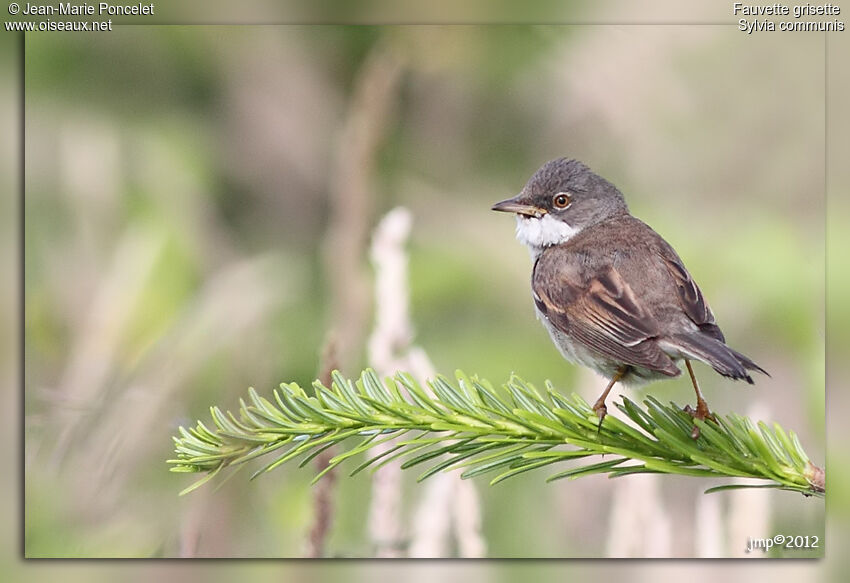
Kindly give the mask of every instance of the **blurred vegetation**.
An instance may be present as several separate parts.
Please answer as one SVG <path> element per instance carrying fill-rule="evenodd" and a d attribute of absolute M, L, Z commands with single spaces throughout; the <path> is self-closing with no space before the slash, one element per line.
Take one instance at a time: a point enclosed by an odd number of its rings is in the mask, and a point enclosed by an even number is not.
<path fill-rule="evenodd" d="M 253 483 L 233 479 L 216 492 L 178 500 L 179 481 L 163 467 L 175 429 L 203 415 L 210 403 L 236 404 L 248 385 L 266 393 L 283 381 L 308 385 L 317 374 L 319 354 L 330 326 L 328 283 L 322 257 L 331 202 L 328 193 L 334 150 L 359 69 L 378 44 L 405 63 L 397 113 L 377 162 L 372 225 L 389 208 L 405 204 L 416 216 L 410 258 L 411 304 L 417 339 L 441 373 L 461 368 L 492 379 L 516 372 L 535 384 L 550 378 L 559 390 L 594 396 L 602 381 L 564 363 L 535 319 L 528 287 L 530 261 L 514 238 L 512 221 L 488 211 L 490 203 L 517 192 L 539 164 L 561 155 L 579 158 L 620 187 L 632 209 L 674 245 L 703 289 L 732 345 L 763 365 L 773 376 L 752 387 L 733 384 L 701 368 L 697 371 L 712 409 L 778 421 L 797 430 L 813 461 L 824 460 L 823 78 L 809 63 L 822 60 L 822 42 L 802 37 L 787 45 L 780 36 L 747 37 L 721 27 L 298 27 L 131 27 L 105 35 L 30 35 L 26 42 L 26 363 L 26 556 L 298 556 L 311 520 L 309 475 L 284 468 L 271 479 Z M 489 556 L 603 556 L 616 517 L 608 513 L 614 486 L 602 476 L 550 486 L 524 475 L 493 488 L 480 488 Z M 338 499 L 358 500 L 336 515 L 329 546 L 337 556 L 370 556 L 362 526 L 370 482 L 362 477 L 339 482 Z M 776 531 L 823 535 L 823 510 L 784 492 L 763 494 Z M 672 481 L 660 493 L 676 534 L 693 529 L 696 496 L 707 484 Z M 690 395 L 687 380 L 675 380 L 628 395 L 680 401 Z M 692 556 L 693 537 L 674 537 L 670 553 Z M 413 507 L 418 488 L 406 482 L 406 509 Z M 722 493 L 724 517 L 732 514 L 734 494 Z M 367 364 L 363 349 L 350 374 Z"/>

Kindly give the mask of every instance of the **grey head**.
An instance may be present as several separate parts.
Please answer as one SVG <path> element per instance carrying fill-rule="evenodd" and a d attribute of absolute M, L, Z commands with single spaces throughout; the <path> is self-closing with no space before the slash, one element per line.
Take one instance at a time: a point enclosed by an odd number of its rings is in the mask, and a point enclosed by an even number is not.
<path fill-rule="evenodd" d="M 517 218 L 517 238 L 528 246 L 534 257 L 550 245 L 562 244 L 582 230 L 599 223 L 628 213 L 628 208 L 620 191 L 608 181 L 592 172 L 586 165 L 574 159 L 560 158 L 546 163 L 531 177 L 518 195 L 493 205 L 492 210 L 515 213 Z"/>

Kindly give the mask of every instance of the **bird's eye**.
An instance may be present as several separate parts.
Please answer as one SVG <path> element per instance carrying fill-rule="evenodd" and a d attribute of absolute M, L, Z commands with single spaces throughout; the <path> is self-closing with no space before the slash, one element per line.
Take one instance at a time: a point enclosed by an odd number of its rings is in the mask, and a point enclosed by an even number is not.
<path fill-rule="evenodd" d="M 553 206 L 558 209 L 564 209 L 568 207 L 571 201 L 571 199 L 569 195 L 565 193 L 557 193 L 553 198 Z"/>

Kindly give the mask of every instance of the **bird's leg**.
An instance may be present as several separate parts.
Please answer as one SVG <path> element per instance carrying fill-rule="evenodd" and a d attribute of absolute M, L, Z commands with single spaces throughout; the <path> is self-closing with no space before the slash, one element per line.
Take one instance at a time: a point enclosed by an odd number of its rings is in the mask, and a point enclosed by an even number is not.
<path fill-rule="evenodd" d="M 685 363 L 687 368 L 697 397 L 696 410 L 692 409 L 688 404 L 684 409 L 688 414 L 697 419 L 703 420 L 708 419 L 716 423 L 716 418 L 710 411 L 707 404 L 702 395 L 694 372 L 690 360 L 685 359 Z M 695 440 L 700 436 L 699 428 L 695 425 L 691 435 Z"/>
<path fill-rule="evenodd" d="M 627 370 L 628 366 L 623 366 L 614 375 L 603 392 L 592 407 L 593 410 L 599 418 L 599 428 L 601 429 L 602 422 L 607 414 L 607 407 L 605 404 L 605 400 L 613 386 L 624 376 Z"/>

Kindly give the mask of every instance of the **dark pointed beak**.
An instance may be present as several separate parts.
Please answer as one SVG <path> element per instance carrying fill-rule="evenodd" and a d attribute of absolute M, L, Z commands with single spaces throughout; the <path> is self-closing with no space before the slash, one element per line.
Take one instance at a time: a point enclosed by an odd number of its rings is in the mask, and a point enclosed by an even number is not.
<path fill-rule="evenodd" d="M 498 202 L 491 207 L 491 210 L 503 212 L 508 212 L 526 216 L 539 218 L 546 214 L 546 210 L 530 204 L 524 196 L 521 194 L 515 197 Z"/>

